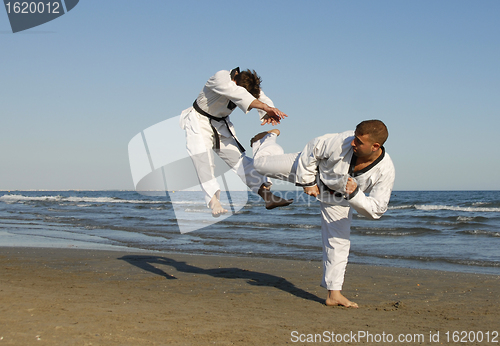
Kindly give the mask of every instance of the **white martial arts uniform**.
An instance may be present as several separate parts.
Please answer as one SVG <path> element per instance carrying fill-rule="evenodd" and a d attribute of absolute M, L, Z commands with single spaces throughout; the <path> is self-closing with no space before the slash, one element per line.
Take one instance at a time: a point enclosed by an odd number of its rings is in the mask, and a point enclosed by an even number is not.
<path fill-rule="evenodd" d="M 329 290 L 341 290 L 345 272 L 350 245 L 350 228 L 352 217 L 352 208 L 360 214 L 371 219 L 379 219 L 387 209 L 395 178 L 395 170 L 392 161 L 382 146 L 382 155 L 369 166 L 359 172 L 351 172 L 354 168 L 353 153 L 351 143 L 354 138 L 354 131 L 348 131 L 343 133 L 329 134 L 314 139 L 308 143 L 302 152 L 293 154 L 284 154 L 282 149 L 276 142 L 276 134 L 270 134 L 253 144 L 255 168 L 261 173 L 269 177 L 290 181 L 299 186 L 311 186 L 318 185 L 321 194 L 317 197 L 320 202 L 322 220 L 323 264 L 324 273 L 322 285 Z M 351 195 L 346 196 L 345 187 L 349 176 L 356 181 L 358 187 Z"/>
<path fill-rule="evenodd" d="M 205 199 L 207 206 L 211 199 L 220 189 L 214 174 L 214 164 L 213 149 L 232 169 L 253 192 L 257 193 L 262 184 L 269 186 L 270 184 L 267 178 L 255 171 L 252 159 L 246 156 L 239 148 L 233 125 L 228 117 L 236 106 L 247 114 L 250 104 L 256 99 L 245 88 L 239 86 L 231 80 L 230 71 L 223 70 L 218 72 L 208 80 L 203 89 L 197 97 L 196 102 L 199 108 L 213 117 L 222 121 L 211 119 L 197 111 L 193 106 L 181 112 L 180 125 L 186 132 L 186 144 L 188 152 L 193 161 L 202 188 L 205 193 Z M 261 90 L 259 100 L 274 108 L 272 102 Z M 258 109 L 261 120 L 267 113 Z M 215 148 L 213 144 L 220 144 L 220 149 Z"/>

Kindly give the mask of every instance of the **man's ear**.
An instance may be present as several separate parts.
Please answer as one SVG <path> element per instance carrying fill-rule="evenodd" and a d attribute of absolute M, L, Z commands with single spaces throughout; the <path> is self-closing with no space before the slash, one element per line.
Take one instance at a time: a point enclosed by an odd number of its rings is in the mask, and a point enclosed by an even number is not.
<path fill-rule="evenodd" d="M 372 151 L 374 152 L 378 150 L 381 146 L 379 143 L 375 142 L 372 146 Z"/>

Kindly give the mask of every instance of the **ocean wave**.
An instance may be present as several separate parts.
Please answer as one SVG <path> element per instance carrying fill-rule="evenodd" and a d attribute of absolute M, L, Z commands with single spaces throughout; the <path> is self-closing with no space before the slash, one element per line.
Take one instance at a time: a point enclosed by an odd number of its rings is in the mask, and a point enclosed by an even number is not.
<path fill-rule="evenodd" d="M 358 235 L 379 236 L 416 236 L 425 234 L 436 233 L 440 233 L 440 231 L 432 229 L 426 228 L 368 228 L 352 227 L 353 233 Z"/>
<path fill-rule="evenodd" d="M 470 235 L 476 235 L 494 237 L 500 237 L 500 232 L 496 232 L 483 230 L 465 230 L 458 232 L 458 233 Z"/>
<path fill-rule="evenodd" d="M 137 216 L 122 216 L 122 219 L 126 220 L 141 221 L 146 221 L 149 220 L 145 217 L 139 216 L 141 217 Z"/>
<path fill-rule="evenodd" d="M 465 212 L 500 212 L 500 208 L 496 208 L 476 207 L 461 207 L 457 206 L 437 205 L 415 205 L 415 209 L 420 210 L 428 211 L 441 210 L 460 211 Z"/>
<path fill-rule="evenodd" d="M 20 195 L 4 195 L 0 197 L 0 201 L 11 204 L 14 203 L 18 202 L 33 201 L 43 201 L 56 202 L 60 201 L 63 197 L 58 195 L 59 196 L 48 196 L 32 197 Z"/>
<path fill-rule="evenodd" d="M 198 201 L 183 200 L 181 201 L 174 200 L 170 202 L 174 205 L 206 205 L 202 202 L 204 201 Z"/>
<path fill-rule="evenodd" d="M 134 209 L 139 210 L 164 210 L 169 209 L 169 205 L 165 204 L 158 206 L 158 204 L 154 205 L 156 206 L 142 205 L 137 205 L 133 206 Z"/>
<path fill-rule="evenodd" d="M 222 225 L 230 227 L 247 228 L 270 228 L 274 229 L 279 228 L 307 229 L 311 229 L 320 228 L 320 225 L 302 224 L 281 224 L 258 222 L 249 222 L 227 221 L 225 220 L 218 223 L 218 225 Z"/>
<path fill-rule="evenodd" d="M 59 202 L 82 203 L 95 203 L 99 204 L 108 203 L 119 203 L 142 204 L 161 204 L 168 203 L 165 201 L 155 201 L 133 200 L 122 199 L 113 197 L 66 197 L 58 195 L 56 196 L 34 196 L 12 195 L 4 195 L 0 197 L 0 201 L 10 204 L 16 203 L 33 202 Z"/>
<path fill-rule="evenodd" d="M 435 212 L 437 213 L 421 213 L 403 217 L 396 215 L 387 214 L 383 216 L 383 220 L 389 220 L 392 222 L 405 223 L 410 222 L 414 224 L 419 224 L 426 225 L 424 224 L 440 225 L 451 226 L 476 224 L 480 225 L 485 223 L 489 223 L 496 218 L 495 215 L 478 216 L 469 212 L 468 216 L 463 214 L 459 216 L 453 213 L 446 214 Z"/>
<path fill-rule="evenodd" d="M 415 207 L 415 205 L 411 204 L 413 205 L 408 205 L 392 206 L 388 206 L 388 210 L 397 210 L 410 209 L 414 209 Z"/>
<path fill-rule="evenodd" d="M 207 214 L 211 211 L 205 207 L 201 207 L 199 208 L 186 208 L 185 207 L 184 212 L 199 213 L 207 213 Z"/>
<path fill-rule="evenodd" d="M 448 210 L 452 211 L 473 212 L 500 212 L 500 208 L 496 207 L 484 207 L 474 206 L 468 207 L 458 206 L 440 205 L 422 204 L 424 205 L 412 204 L 407 204 L 409 205 L 389 206 L 387 210 L 399 210 L 412 209 L 426 211 L 431 211 Z"/>
<path fill-rule="evenodd" d="M 491 207 L 496 207 L 500 206 L 500 202 L 496 201 L 480 201 L 478 202 L 473 202 L 472 205 L 474 206 Z"/>

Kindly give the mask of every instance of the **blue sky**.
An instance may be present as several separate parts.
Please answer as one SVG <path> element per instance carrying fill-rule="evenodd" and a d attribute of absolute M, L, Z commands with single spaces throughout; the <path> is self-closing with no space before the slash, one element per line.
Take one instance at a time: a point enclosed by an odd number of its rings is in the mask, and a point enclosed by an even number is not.
<path fill-rule="evenodd" d="M 390 134 L 386 147 L 396 166 L 396 190 L 500 190 L 499 130 L 500 126 L 500 1 L 239 1 L 111 1 L 81 0 L 71 12 L 46 24 L 12 35 L 6 12 L 0 8 L 0 113 L 0 189 L 133 189 L 127 153 L 128 142 L 139 132 L 180 112 L 190 106 L 208 78 L 218 70 L 236 67 L 255 69 L 263 78 L 263 89 L 289 117 L 279 126 L 281 143 L 288 152 L 299 151 L 311 139 L 319 135 L 353 129 L 361 120 L 379 118 L 387 124 Z M 245 114 L 236 109 L 232 116 L 238 136 L 245 145 L 255 133 L 262 131 L 256 111 Z"/>

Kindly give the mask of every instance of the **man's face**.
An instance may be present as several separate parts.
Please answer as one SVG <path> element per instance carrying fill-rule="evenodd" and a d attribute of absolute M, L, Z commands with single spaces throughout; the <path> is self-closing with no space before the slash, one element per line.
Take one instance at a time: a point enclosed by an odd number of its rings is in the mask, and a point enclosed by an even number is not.
<path fill-rule="evenodd" d="M 373 152 L 377 150 L 379 146 L 372 141 L 370 134 L 360 135 L 357 133 L 355 133 L 355 137 L 351 143 L 351 145 L 353 148 L 354 154 L 358 157 L 363 157 L 371 155 Z"/>

